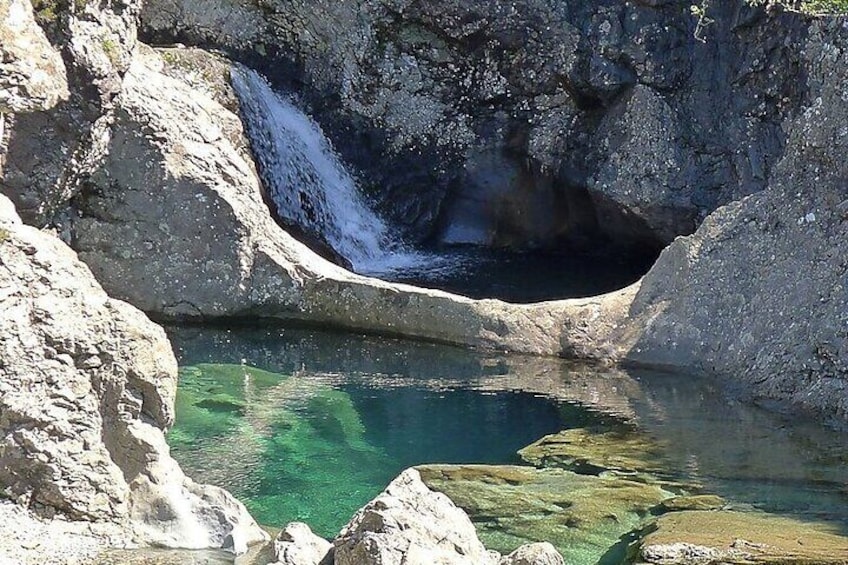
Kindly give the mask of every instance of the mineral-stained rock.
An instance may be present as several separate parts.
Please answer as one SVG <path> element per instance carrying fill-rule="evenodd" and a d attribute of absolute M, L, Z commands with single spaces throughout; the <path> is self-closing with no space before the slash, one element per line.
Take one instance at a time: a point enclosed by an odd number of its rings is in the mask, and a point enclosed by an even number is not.
<path fill-rule="evenodd" d="M 41 28 L 36 24 L 30 0 L 0 0 L 0 113 L 15 112 L 27 112 L 49 109 L 68 96 L 68 90 L 65 66 L 59 53 L 47 40 Z M 0 121 L 0 146 L 3 140 L 3 125 Z"/>
<path fill-rule="evenodd" d="M 807 107 L 791 124 L 785 155 L 774 172 L 767 190 L 729 205 L 710 215 L 693 236 L 679 239 L 667 248 L 643 281 L 624 328 L 625 357 L 636 362 L 715 372 L 732 379 L 734 386 L 758 398 L 784 400 L 844 423 L 848 417 L 848 285 L 845 280 L 848 263 L 848 191 L 845 186 L 848 172 L 848 114 L 844 111 L 848 78 L 848 30 L 838 21 L 820 20 L 812 27 L 804 49 L 811 98 Z"/>
<path fill-rule="evenodd" d="M 9 200 L 0 196 L 0 349 L 0 495 L 47 519 L 56 515 L 72 521 L 106 521 L 121 527 L 129 540 L 179 547 L 229 547 L 237 551 L 264 536 L 239 502 L 220 489 L 197 485 L 185 477 L 170 456 L 161 430 L 172 424 L 177 365 L 163 331 L 132 306 L 108 297 L 76 255 L 56 238 L 22 224 Z M 3 521 L 0 529 L 17 526 Z"/>
<path fill-rule="evenodd" d="M 359 511 L 334 540 L 334 564 L 339 565 L 482 565 L 497 563 L 499 556 L 490 554 L 479 540 L 473 525 L 464 512 L 455 506 L 447 496 L 432 491 L 421 481 L 418 471 L 409 468 L 395 479 L 384 492 Z"/>
<path fill-rule="evenodd" d="M 652 508 L 671 494 L 659 487 L 616 477 L 601 477 L 577 474 L 559 469 L 536 469 L 532 467 L 471 465 L 429 465 L 418 467 L 423 480 L 430 488 L 444 493 L 472 518 L 484 543 L 491 549 L 506 553 L 528 542 L 549 541 L 561 552 L 567 562 L 596 562 L 616 545 L 621 537 L 645 524 Z"/>
<path fill-rule="evenodd" d="M 833 529 L 820 525 L 761 513 L 685 511 L 663 515 L 656 522 L 656 529 L 642 541 L 640 555 L 642 562 L 660 565 L 700 565 L 713 563 L 736 564 L 783 564 L 788 563 L 830 565 L 843 565 L 848 563 L 848 539 Z"/>
<path fill-rule="evenodd" d="M 279 534 L 274 543 L 274 551 L 276 559 L 275 565 L 320 565 L 324 564 L 331 565 L 333 559 L 331 554 L 332 544 L 313 533 L 307 524 L 295 522 L 287 525 Z"/>

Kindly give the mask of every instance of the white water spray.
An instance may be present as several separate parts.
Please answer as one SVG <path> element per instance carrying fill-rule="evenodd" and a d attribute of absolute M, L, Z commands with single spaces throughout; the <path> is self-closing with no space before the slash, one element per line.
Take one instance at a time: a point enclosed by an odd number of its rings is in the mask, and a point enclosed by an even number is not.
<path fill-rule="evenodd" d="M 413 267 L 425 260 L 425 256 L 407 250 L 390 236 L 386 224 L 364 201 L 354 180 L 346 170 L 318 125 L 294 105 L 290 99 L 275 92 L 261 75 L 245 67 L 234 67 L 233 72 L 233 85 L 240 101 L 241 111 L 262 178 L 279 215 L 313 233 L 320 234 L 333 249 L 350 261 L 356 272 L 379 275 Z"/>

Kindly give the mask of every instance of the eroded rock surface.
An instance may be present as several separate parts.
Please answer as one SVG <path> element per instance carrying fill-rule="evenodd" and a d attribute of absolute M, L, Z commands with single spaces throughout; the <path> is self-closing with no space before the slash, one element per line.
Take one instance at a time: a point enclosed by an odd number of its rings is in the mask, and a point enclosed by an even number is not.
<path fill-rule="evenodd" d="M 780 125 L 804 94 L 798 49 L 808 22 L 795 14 L 766 12 L 739 1 L 711 2 L 708 25 L 695 36 L 697 21 L 686 4 L 667 2 L 630 3 L 523 0 L 516 2 L 369 0 L 318 1 L 276 0 L 260 3 L 238 0 L 197 3 L 192 0 L 149 0 L 142 11 L 143 32 L 151 41 L 178 41 L 224 49 L 267 70 L 279 83 L 300 88 L 342 155 L 361 172 L 387 214 L 414 236 L 456 237 L 442 228 L 445 219 L 462 222 L 472 216 L 486 225 L 474 235 L 482 243 L 511 246 L 574 244 L 587 232 L 635 242 L 669 242 L 675 235 L 690 233 L 706 214 L 720 205 L 763 188 L 786 140 Z"/>
<path fill-rule="evenodd" d="M 418 467 L 423 480 L 430 488 L 444 493 L 458 506 L 467 512 L 477 527 L 482 540 L 492 549 L 507 553 L 526 543 L 544 541 L 552 543 L 569 562 L 596 562 L 609 552 L 613 551 L 617 541 L 630 531 L 647 524 L 651 509 L 672 494 L 659 487 L 617 477 L 602 477 L 578 474 L 558 469 L 541 469 L 519 466 L 459 465 L 427 465 Z"/>
<path fill-rule="evenodd" d="M 132 306 L 108 297 L 74 253 L 56 238 L 22 224 L 9 200 L 0 196 L 0 324 L 4 328 L 0 340 L 0 494 L 43 519 L 58 516 L 70 521 L 109 523 L 119 526 L 128 540 L 178 547 L 229 547 L 237 551 L 264 537 L 243 506 L 220 488 L 197 485 L 185 477 L 169 455 L 162 431 L 172 423 L 177 364 L 163 331 Z M 16 528 L 21 525 L 3 520 L 0 528 Z"/>
<path fill-rule="evenodd" d="M 845 234 L 848 226 L 848 115 L 844 112 L 848 79 L 848 31 L 838 19 L 818 21 L 812 28 L 804 50 L 810 93 L 809 105 L 791 125 L 785 156 L 778 165 L 767 190 L 724 207 L 709 217 L 693 236 L 680 239 L 666 249 L 644 280 L 625 325 L 626 358 L 637 362 L 713 372 L 733 378 L 733 385 L 758 398 L 786 401 L 844 423 L 848 417 L 848 244 Z"/>
<path fill-rule="evenodd" d="M 131 53 L 136 43 L 136 22 L 141 3 L 137 0 L 122 2 L 93 1 L 64 3 L 39 2 L 35 16 L 51 44 L 50 51 L 58 51 L 65 65 L 56 68 L 67 71 L 67 78 L 55 77 L 55 85 L 68 84 L 69 95 L 61 103 L 36 111 L 32 107 L 8 118 L 6 137 L 0 145 L 4 162 L 0 190 L 13 201 L 24 220 L 34 225 L 60 224 L 66 203 L 78 191 L 80 181 L 97 162 L 107 141 L 112 100 L 120 88 L 121 78 L 129 63 Z M 16 0 L 10 4 L 20 11 L 31 8 L 29 3 Z"/>
<path fill-rule="evenodd" d="M 475 301 L 440 292 L 393 284 L 354 275 L 321 259 L 277 226 L 268 213 L 254 167 L 248 157 L 239 118 L 210 97 L 163 73 L 162 58 L 148 49 L 139 49 L 118 99 L 115 119 L 106 157 L 75 202 L 77 213 L 72 222 L 73 245 L 110 293 L 161 317 L 207 319 L 225 316 L 264 316 L 301 320 L 468 345 L 491 346 L 535 353 L 555 354 L 565 350 L 575 357 L 604 357 L 611 346 L 602 337 L 614 327 L 636 289 L 596 298 L 535 305 L 513 305 L 494 300 Z"/>

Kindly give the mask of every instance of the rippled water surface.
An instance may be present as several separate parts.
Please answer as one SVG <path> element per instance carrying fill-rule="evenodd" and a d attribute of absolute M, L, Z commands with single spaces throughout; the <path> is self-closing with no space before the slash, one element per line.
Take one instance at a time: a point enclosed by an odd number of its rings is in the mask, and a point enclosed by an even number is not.
<path fill-rule="evenodd" d="M 426 463 L 521 463 L 515 452 L 546 434 L 572 428 L 640 430 L 661 445 L 666 475 L 698 486 L 698 492 L 718 493 L 740 508 L 750 507 L 831 523 L 848 533 L 848 448 L 844 434 L 801 422 L 793 422 L 722 396 L 714 383 L 681 375 L 634 373 L 577 365 L 557 360 L 480 354 L 444 346 L 291 329 L 255 330 L 172 329 L 170 333 L 182 365 L 175 426 L 168 437 L 175 457 L 194 479 L 226 487 L 245 502 L 259 522 L 276 527 L 293 520 L 307 521 L 320 535 L 332 538 L 356 510 L 375 495 L 405 467 Z"/>

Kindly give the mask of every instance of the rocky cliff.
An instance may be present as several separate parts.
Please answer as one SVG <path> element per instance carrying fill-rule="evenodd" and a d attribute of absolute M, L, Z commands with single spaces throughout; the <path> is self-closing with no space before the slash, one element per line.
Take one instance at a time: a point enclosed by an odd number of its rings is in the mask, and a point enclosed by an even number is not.
<path fill-rule="evenodd" d="M 223 49 L 264 69 L 279 85 L 301 92 L 343 156 L 358 169 L 389 217 L 415 237 L 519 247 L 533 246 L 594 245 L 606 238 L 621 244 L 657 246 L 690 232 L 716 207 L 762 189 L 785 144 L 781 123 L 795 111 L 805 92 L 798 47 L 807 27 L 803 19 L 788 13 L 768 14 L 739 0 L 710 1 L 709 25 L 699 30 L 686 2 L 586 2 L 527 0 L 515 2 L 372 0 L 317 1 L 277 0 L 261 3 L 224 0 L 212 4 L 181 0 L 150 0 L 142 12 L 143 36 L 153 41 L 179 41 Z M 446 226 L 465 223 L 485 226 L 459 235 Z"/>
<path fill-rule="evenodd" d="M 220 488 L 194 484 L 170 457 L 162 432 L 172 423 L 177 364 L 163 331 L 132 306 L 108 297 L 76 254 L 56 238 L 21 223 L 8 199 L 0 196 L 0 334 L 0 494 L 29 516 L 0 523 L 4 542 L 0 542 L 0 551 L 25 562 L 35 562 L 36 556 L 26 554 L 26 543 L 16 547 L 15 541 L 30 534 L 22 523 L 59 517 L 54 533 L 64 530 L 79 537 L 98 537 L 92 548 L 111 542 L 125 544 L 139 543 L 181 547 L 228 547 L 242 552 L 247 545 L 265 537 L 240 503 Z M 71 551 L 66 560 L 72 562 L 80 556 Z M 17 512 L 4 505 L 3 513 Z"/>
<path fill-rule="evenodd" d="M 789 136 L 785 154 L 776 167 L 766 190 L 719 209 L 691 236 L 679 239 L 667 248 L 645 278 L 624 325 L 631 333 L 627 358 L 640 363 L 661 364 L 676 368 L 697 368 L 729 377 L 732 386 L 762 399 L 783 400 L 844 422 L 848 419 L 848 203 L 848 117 L 844 111 L 848 97 L 848 26 L 837 19 L 813 23 L 802 47 L 810 102 L 788 127 Z"/>

